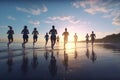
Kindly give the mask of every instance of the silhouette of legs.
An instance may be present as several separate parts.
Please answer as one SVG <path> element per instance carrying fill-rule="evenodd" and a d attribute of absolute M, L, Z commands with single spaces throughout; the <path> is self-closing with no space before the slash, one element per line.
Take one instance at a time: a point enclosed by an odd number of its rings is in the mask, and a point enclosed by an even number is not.
<path fill-rule="evenodd" d="M 7 44 L 7 45 L 9 49 L 9 45 L 13 42 L 13 38 L 8 39 L 9 42 Z"/>

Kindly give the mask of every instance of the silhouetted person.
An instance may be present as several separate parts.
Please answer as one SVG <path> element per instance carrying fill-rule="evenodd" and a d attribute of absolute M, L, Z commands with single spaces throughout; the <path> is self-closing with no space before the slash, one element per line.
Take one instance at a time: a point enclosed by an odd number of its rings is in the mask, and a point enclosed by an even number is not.
<path fill-rule="evenodd" d="M 68 40 L 69 32 L 67 32 L 67 28 L 65 28 L 65 33 L 64 31 L 62 35 L 64 36 L 64 49 L 66 44 L 67 44 Z"/>
<path fill-rule="evenodd" d="M 54 55 L 52 50 L 51 58 L 49 66 L 49 70 L 52 76 L 54 77 L 57 73 L 57 68 L 55 56 Z"/>
<path fill-rule="evenodd" d="M 65 68 L 65 70 L 68 70 L 68 55 L 64 49 L 64 57 L 63 64 Z"/>
<path fill-rule="evenodd" d="M 49 38 L 49 37 L 48 33 L 46 33 L 45 38 L 46 43 L 45 41 L 45 48 L 48 42 Z"/>
<path fill-rule="evenodd" d="M 8 33 L 7 31 L 8 37 L 8 44 L 7 45 L 9 49 L 9 45 L 13 42 L 13 37 L 14 31 L 11 26 L 7 26 L 9 27 Z"/>
<path fill-rule="evenodd" d="M 91 59 L 93 62 L 94 63 L 97 58 L 97 57 L 94 51 L 93 46 L 92 48 Z"/>
<path fill-rule="evenodd" d="M 33 33 L 32 31 L 33 37 L 33 48 L 35 44 L 37 42 L 38 34 L 39 34 L 36 27 L 35 29 L 34 27 Z"/>
<path fill-rule="evenodd" d="M 23 40 L 22 47 L 25 48 L 25 45 L 28 41 L 29 36 L 28 38 L 29 30 L 28 31 L 27 26 L 24 26 L 24 28 L 21 32 L 22 35 L 23 33 Z"/>
<path fill-rule="evenodd" d="M 33 57 L 32 68 L 35 69 L 37 68 L 38 62 L 37 54 L 35 50 L 33 48 Z"/>
<path fill-rule="evenodd" d="M 47 62 L 49 55 L 49 54 L 47 50 L 46 50 L 44 54 L 44 56 Z"/>
<path fill-rule="evenodd" d="M 75 33 L 74 38 L 75 48 L 76 46 L 76 45 L 78 38 L 77 34 Z"/>
<path fill-rule="evenodd" d="M 89 41 L 89 37 L 88 32 L 86 36 L 85 35 L 86 41 L 86 45 L 88 46 Z"/>
<path fill-rule="evenodd" d="M 13 55 L 11 51 L 12 50 L 8 50 L 8 58 L 7 62 L 8 68 L 8 72 L 11 72 L 12 71 L 13 61 L 12 55 Z"/>
<path fill-rule="evenodd" d="M 58 35 L 57 37 L 57 43 L 59 43 L 59 39 L 60 39 Z"/>
<path fill-rule="evenodd" d="M 57 30 L 56 30 L 54 25 L 53 24 L 51 31 L 50 29 L 49 34 L 51 34 L 51 48 L 53 49 L 56 42 L 56 38 Z"/>
<path fill-rule="evenodd" d="M 91 36 L 90 34 L 92 45 L 92 47 L 95 40 L 96 36 L 94 33 L 94 32 L 93 30 Z"/>
<path fill-rule="evenodd" d="M 88 47 L 87 46 L 86 52 L 86 56 L 89 60 L 90 55 Z"/>
<path fill-rule="evenodd" d="M 76 48 L 75 49 L 74 54 L 74 58 L 77 59 L 77 55 L 78 56 Z"/>
<path fill-rule="evenodd" d="M 26 55 L 25 48 L 23 51 L 23 58 L 22 62 L 21 69 L 25 75 L 28 71 L 28 56 Z"/>

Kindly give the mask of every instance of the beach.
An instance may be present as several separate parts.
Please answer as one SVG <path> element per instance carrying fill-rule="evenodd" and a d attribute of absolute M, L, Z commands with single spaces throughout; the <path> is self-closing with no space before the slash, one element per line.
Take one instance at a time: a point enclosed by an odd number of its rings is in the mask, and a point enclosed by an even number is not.
<path fill-rule="evenodd" d="M 19 45 L 17 49 L 17 47 L 8 49 L 4 47 L 3 48 L 5 49 L 0 50 L 0 74 L 1 80 L 9 80 L 7 79 L 14 80 L 58 80 L 108 80 L 119 80 L 120 78 L 119 73 L 120 75 L 120 53 L 119 48 L 111 47 L 110 48 L 101 43 L 96 43 L 92 49 L 92 47 L 90 43 L 87 48 L 85 43 L 78 43 L 76 47 L 76 49 L 74 46 L 64 49 L 62 45 L 56 45 L 53 51 L 50 47 L 44 48 L 44 46 L 41 46 L 34 48 L 33 49 L 31 44 L 25 48 L 27 49 L 22 49 Z M 69 43 L 69 45 L 74 45 L 74 43 Z M 15 44 L 13 45 L 18 45 L 16 44 Z"/>

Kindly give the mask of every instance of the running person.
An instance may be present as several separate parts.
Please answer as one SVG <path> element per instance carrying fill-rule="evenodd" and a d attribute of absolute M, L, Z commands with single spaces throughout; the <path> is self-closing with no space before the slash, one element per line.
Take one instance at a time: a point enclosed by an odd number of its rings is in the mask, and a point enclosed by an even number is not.
<path fill-rule="evenodd" d="M 49 37 L 48 33 L 46 33 L 45 37 L 44 37 L 46 42 L 45 44 L 45 48 L 48 42 L 49 38 Z"/>
<path fill-rule="evenodd" d="M 86 43 L 88 46 L 89 38 L 88 32 L 86 36 L 85 37 L 86 39 Z"/>
<path fill-rule="evenodd" d="M 13 31 L 11 26 L 7 26 L 9 27 L 8 33 L 7 31 L 8 37 L 8 45 L 7 43 L 8 47 L 9 49 L 9 45 L 13 42 L 13 38 L 14 30 Z"/>
<path fill-rule="evenodd" d="M 76 45 L 78 37 L 76 33 L 75 32 L 74 38 L 75 46 L 76 48 Z"/>
<path fill-rule="evenodd" d="M 22 35 L 23 33 L 23 40 L 22 47 L 25 48 L 25 45 L 28 41 L 29 36 L 28 38 L 29 30 L 28 31 L 27 26 L 24 26 L 24 28 L 21 32 Z"/>
<path fill-rule="evenodd" d="M 37 41 L 38 35 L 39 34 L 36 27 L 35 29 L 34 27 L 33 33 L 32 31 L 33 37 L 33 47 Z"/>
<path fill-rule="evenodd" d="M 92 43 L 92 47 L 95 40 L 96 36 L 94 33 L 94 32 L 93 30 L 91 35 L 90 35 Z"/>
<path fill-rule="evenodd" d="M 65 28 L 65 33 L 64 31 L 62 35 L 64 36 L 64 48 L 65 46 L 68 41 L 69 32 L 67 32 L 67 28 Z"/>
<path fill-rule="evenodd" d="M 51 48 L 53 49 L 54 46 L 56 42 L 56 38 L 57 30 L 56 30 L 54 25 L 53 24 L 51 31 L 50 29 L 49 34 L 51 34 Z"/>

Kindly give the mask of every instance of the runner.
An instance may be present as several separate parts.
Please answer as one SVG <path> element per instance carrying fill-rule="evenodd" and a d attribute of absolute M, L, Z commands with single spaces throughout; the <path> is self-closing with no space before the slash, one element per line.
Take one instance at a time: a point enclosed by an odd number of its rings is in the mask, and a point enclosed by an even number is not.
<path fill-rule="evenodd" d="M 29 36 L 28 38 L 29 30 L 28 31 L 27 26 L 24 26 L 24 28 L 21 33 L 22 35 L 23 33 L 23 40 L 22 47 L 25 48 L 25 45 L 28 41 Z"/>
<path fill-rule="evenodd" d="M 92 47 L 95 40 L 96 36 L 94 33 L 94 32 L 93 30 L 91 36 L 90 34 L 92 45 Z"/>
<path fill-rule="evenodd" d="M 74 38 L 75 46 L 76 48 L 76 45 L 78 37 L 76 33 L 75 32 Z"/>
<path fill-rule="evenodd" d="M 56 38 L 57 30 L 56 30 L 54 25 L 53 24 L 51 31 L 50 29 L 49 34 L 51 34 L 51 48 L 53 49 L 56 42 Z"/>
<path fill-rule="evenodd" d="M 67 28 L 65 28 L 65 32 L 62 34 L 64 37 L 64 49 L 65 47 L 65 46 L 68 41 L 69 32 L 67 32 Z"/>
<path fill-rule="evenodd" d="M 88 46 L 89 38 L 88 32 L 86 36 L 85 37 L 86 39 L 86 43 Z"/>
<path fill-rule="evenodd" d="M 39 34 L 36 27 L 35 29 L 34 27 L 33 33 L 32 31 L 33 37 L 33 48 L 35 44 L 37 42 L 38 34 Z"/>
<path fill-rule="evenodd" d="M 46 43 L 45 41 L 45 48 L 48 42 L 49 38 L 49 37 L 48 33 L 46 33 L 45 38 Z"/>
<path fill-rule="evenodd" d="M 8 44 L 7 45 L 9 49 L 9 45 L 13 42 L 13 38 L 14 30 L 13 31 L 11 26 L 7 26 L 9 27 L 8 33 L 7 31 L 8 37 Z"/>

